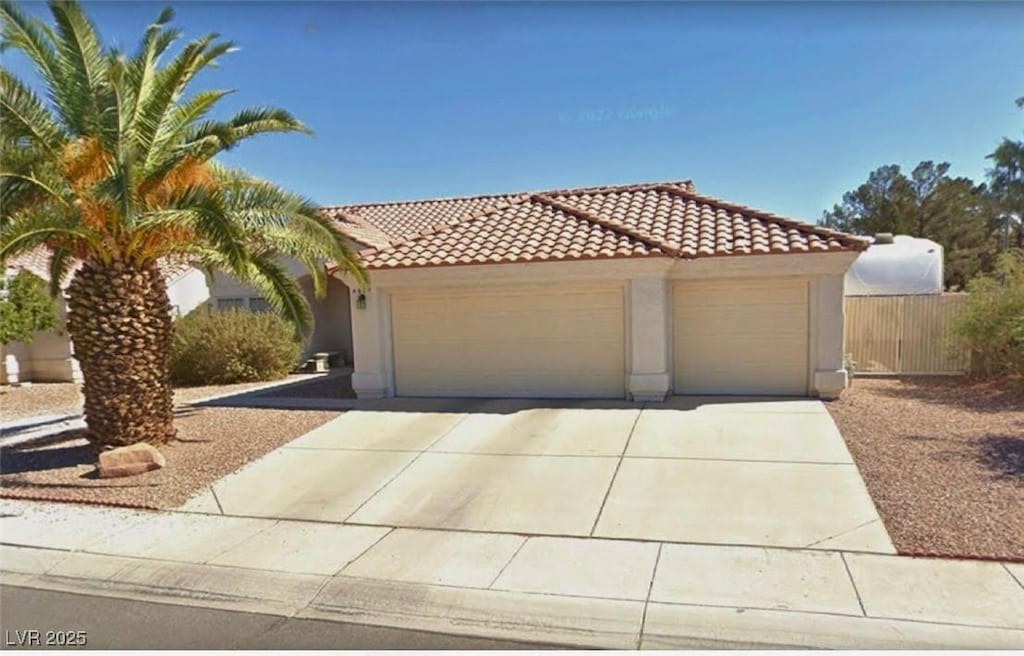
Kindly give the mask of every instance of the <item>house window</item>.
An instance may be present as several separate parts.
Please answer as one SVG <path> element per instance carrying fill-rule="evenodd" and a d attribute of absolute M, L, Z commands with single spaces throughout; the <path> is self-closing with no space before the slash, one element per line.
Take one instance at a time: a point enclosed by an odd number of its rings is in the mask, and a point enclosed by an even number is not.
<path fill-rule="evenodd" d="M 236 309 L 240 309 L 246 307 L 245 298 L 217 298 L 217 310 Z"/>
<path fill-rule="evenodd" d="M 272 310 L 270 303 L 263 297 L 251 297 L 248 299 L 249 303 L 249 309 L 254 312 L 268 312 Z"/>
<path fill-rule="evenodd" d="M 218 310 L 239 309 L 247 309 L 253 312 L 268 312 L 272 310 L 272 307 L 265 297 L 231 297 L 229 298 L 220 298 L 216 299 L 216 307 Z"/>

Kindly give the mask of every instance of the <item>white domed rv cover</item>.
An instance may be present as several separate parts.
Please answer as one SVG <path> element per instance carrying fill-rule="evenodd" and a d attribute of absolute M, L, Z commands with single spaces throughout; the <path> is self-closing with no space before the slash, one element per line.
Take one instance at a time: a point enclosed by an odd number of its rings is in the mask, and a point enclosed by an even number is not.
<path fill-rule="evenodd" d="M 902 295 L 938 294 L 943 292 L 943 250 L 940 244 L 928 239 L 897 235 L 890 244 L 874 243 L 855 260 L 845 276 L 845 296 Z"/>

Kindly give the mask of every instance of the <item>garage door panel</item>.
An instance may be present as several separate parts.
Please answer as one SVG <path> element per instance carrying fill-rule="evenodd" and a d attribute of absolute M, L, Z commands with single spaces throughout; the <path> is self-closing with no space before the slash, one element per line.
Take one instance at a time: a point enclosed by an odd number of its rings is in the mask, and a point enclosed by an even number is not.
<path fill-rule="evenodd" d="M 618 398 L 624 396 L 624 342 L 623 293 L 620 287 L 557 290 L 513 290 L 431 295 L 395 295 L 391 301 L 397 394 L 411 396 L 582 396 Z"/>
<path fill-rule="evenodd" d="M 690 324 L 689 334 L 730 343 L 738 336 L 751 336 L 751 317 L 757 314 L 749 312 L 723 312 L 718 314 L 719 320 L 713 324 L 707 323 L 702 316 L 696 314 L 679 316 L 680 321 Z M 806 319 L 802 308 L 784 309 L 788 316 L 778 317 L 763 316 L 768 312 L 761 313 L 764 318 L 756 322 L 758 339 L 766 339 L 769 335 L 774 339 L 786 339 L 791 336 L 802 341 L 806 339 Z"/>
<path fill-rule="evenodd" d="M 773 394 L 803 395 L 807 393 L 808 331 L 808 287 L 806 281 L 775 280 L 771 281 L 737 281 L 733 283 L 679 283 L 674 290 L 674 388 L 677 393 Z"/>

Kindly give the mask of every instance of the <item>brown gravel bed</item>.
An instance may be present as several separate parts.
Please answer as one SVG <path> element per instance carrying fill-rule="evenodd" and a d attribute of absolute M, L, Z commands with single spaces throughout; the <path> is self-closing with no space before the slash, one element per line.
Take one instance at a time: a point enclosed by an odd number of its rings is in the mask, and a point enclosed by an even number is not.
<path fill-rule="evenodd" d="M 33 383 L 19 386 L 4 385 L 0 386 L 0 423 L 37 416 L 63 414 L 73 414 L 81 412 L 82 402 L 78 385 L 74 383 Z"/>
<path fill-rule="evenodd" d="M 67 432 L 61 441 L 44 445 L 5 448 L 0 454 L 0 497 L 69 501 L 161 509 L 177 507 L 202 488 L 289 441 L 338 416 L 337 412 L 298 410 L 184 407 L 179 410 L 177 419 L 178 439 L 160 448 L 167 461 L 166 468 L 138 476 L 119 479 L 100 479 L 93 477 L 95 458 L 79 431 Z"/>
<path fill-rule="evenodd" d="M 256 394 L 261 397 L 290 398 L 343 399 L 357 398 L 351 385 L 351 375 L 333 375 L 319 378 L 307 383 L 295 384 L 279 388 L 275 388 Z"/>
<path fill-rule="evenodd" d="M 957 377 L 895 379 L 857 378 L 840 400 L 826 404 L 847 443 L 895 545 L 900 554 L 985 558 L 1024 561 L 1024 394 L 1001 385 L 980 383 Z"/>

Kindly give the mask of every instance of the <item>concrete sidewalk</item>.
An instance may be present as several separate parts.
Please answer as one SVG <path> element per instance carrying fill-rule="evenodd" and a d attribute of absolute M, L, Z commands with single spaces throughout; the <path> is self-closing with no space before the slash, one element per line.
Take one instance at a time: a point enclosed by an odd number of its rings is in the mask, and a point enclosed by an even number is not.
<path fill-rule="evenodd" d="M 844 550 L 772 548 L 612 539 L 533 536 L 499 533 L 348 525 L 177 512 L 147 512 L 0 499 L 0 568 L 4 584 L 139 600 L 502 639 L 531 641 L 583 647 L 668 648 L 707 646 L 861 648 L 1024 648 L 1024 564 L 922 559 Z"/>

